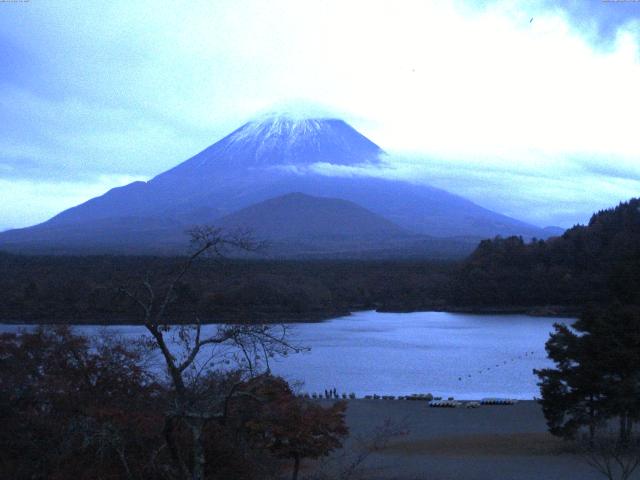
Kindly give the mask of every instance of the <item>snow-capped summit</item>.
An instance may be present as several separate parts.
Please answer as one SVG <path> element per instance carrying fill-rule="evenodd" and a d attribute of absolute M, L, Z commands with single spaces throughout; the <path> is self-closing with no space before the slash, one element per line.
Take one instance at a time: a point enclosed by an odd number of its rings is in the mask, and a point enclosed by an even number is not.
<path fill-rule="evenodd" d="M 246 123 L 219 141 L 182 164 L 158 177 L 175 176 L 207 175 L 211 172 L 216 172 L 249 168 L 304 166 L 320 162 L 341 165 L 352 165 L 378 163 L 383 150 L 341 119 L 295 115 L 288 112 L 270 112 Z"/>
<path fill-rule="evenodd" d="M 276 117 L 289 119 L 295 121 L 315 119 L 323 119 L 340 118 L 343 116 L 332 108 L 312 102 L 301 99 L 295 99 L 278 102 L 265 109 L 260 110 L 256 112 L 252 119 L 254 121 L 261 121 Z"/>

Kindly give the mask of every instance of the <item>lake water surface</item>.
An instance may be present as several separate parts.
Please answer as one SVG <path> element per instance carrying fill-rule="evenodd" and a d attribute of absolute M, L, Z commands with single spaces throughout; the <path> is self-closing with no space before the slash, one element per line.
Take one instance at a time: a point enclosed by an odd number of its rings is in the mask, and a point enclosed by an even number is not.
<path fill-rule="evenodd" d="M 382 313 L 367 311 L 318 323 L 290 324 L 291 342 L 312 349 L 307 353 L 293 355 L 272 362 L 272 371 L 291 381 L 303 381 L 302 391 L 312 393 L 335 387 L 340 392 L 353 392 L 360 396 L 373 394 L 404 395 L 414 393 L 432 393 L 438 396 L 472 399 L 488 397 L 507 397 L 521 399 L 530 399 L 540 395 L 532 369 L 551 365 L 546 356 L 544 346 L 554 322 L 571 323 L 572 319 L 544 318 L 521 315 L 477 315 L 437 312 L 397 313 Z M 94 334 L 106 328 L 110 332 L 129 338 L 139 337 L 145 330 L 139 326 L 77 326 L 77 331 L 86 334 Z M 0 331 L 13 331 L 20 327 L 13 325 L 0 325 Z"/>

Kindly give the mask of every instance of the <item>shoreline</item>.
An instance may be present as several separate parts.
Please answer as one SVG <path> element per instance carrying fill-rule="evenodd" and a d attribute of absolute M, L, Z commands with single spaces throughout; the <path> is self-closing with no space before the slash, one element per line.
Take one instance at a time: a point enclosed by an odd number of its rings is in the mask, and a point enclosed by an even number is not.
<path fill-rule="evenodd" d="M 454 305 L 438 306 L 433 306 L 424 310 L 380 307 L 376 311 L 382 313 L 413 313 L 421 311 L 452 313 L 461 313 L 483 315 L 488 315 L 492 314 L 499 315 L 520 314 L 535 317 L 561 317 L 572 318 L 578 316 L 583 309 L 577 306 L 561 305 L 516 306 L 458 306 Z"/>
<path fill-rule="evenodd" d="M 549 434 L 541 407 L 536 401 L 521 401 L 514 405 L 484 405 L 478 408 L 430 408 L 426 402 L 363 400 L 347 400 L 346 420 L 351 433 L 345 444 L 346 450 L 356 447 L 362 439 L 372 438 L 383 428 L 402 433 L 390 437 L 388 442 L 370 453 L 361 467 L 362 477 L 374 480 L 414 480 L 420 478 L 439 480 L 537 480 L 543 479 L 564 480 L 568 479 L 595 480 L 601 478 L 600 474 L 587 465 L 569 444 Z M 338 451 L 325 463 L 307 461 L 304 466 L 306 471 L 338 472 L 350 459 L 342 460 L 343 451 Z"/>
<path fill-rule="evenodd" d="M 434 312 L 458 314 L 483 315 L 524 315 L 532 317 L 547 317 L 574 318 L 580 315 L 581 308 L 573 306 L 510 306 L 506 307 L 488 306 L 440 306 L 421 308 L 407 308 L 379 306 L 371 308 L 340 309 L 327 312 L 317 312 L 298 315 L 287 313 L 258 312 L 254 314 L 243 312 L 235 314 L 230 312 L 214 317 L 204 318 L 201 325 L 224 324 L 279 324 L 318 323 L 342 317 L 346 317 L 358 312 L 367 311 L 374 311 L 380 313 L 425 313 Z M 142 321 L 137 323 L 135 318 L 128 316 L 123 317 L 98 319 L 75 319 L 68 320 L 48 319 L 46 323 L 41 319 L 0 319 L 0 323 L 11 325 L 48 325 L 52 326 L 63 325 L 108 326 L 129 326 L 142 325 Z M 171 325 L 190 324 L 177 322 Z M 252 317 L 250 322 L 247 317 Z"/>

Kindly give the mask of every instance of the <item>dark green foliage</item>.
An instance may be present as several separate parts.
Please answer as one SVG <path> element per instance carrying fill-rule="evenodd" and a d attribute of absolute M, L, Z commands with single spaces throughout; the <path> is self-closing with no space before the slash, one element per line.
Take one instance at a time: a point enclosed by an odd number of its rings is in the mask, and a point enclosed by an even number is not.
<path fill-rule="evenodd" d="M 541 402 L 550 432 L 555 435 L 567 438 L 573 438 L 581 427 L 587 427 L 593 433 L 601 419 L 601 410 L 603 398 L 601 379 L 598 375 L 598 352 L 591 351 L 592 343 L 588 341 L 588 337 L 580 337 L 572 330 L 564 325 L 555 324 L 555 332 L 550 337 L 546 345 L 548 356 L 556 365 L 555 369 L 551 368 L 535 371 L 541 381 L 540 386 L 542 398 Z"/>
<path fill-rule="evenodd" d="M 592 439 L 597 429 L 613 419 L 618 419 L 620 440 L 624 442 L 629 439 L 632 424 L 640 419 L 640 308 L 618 305 L 608 308 L 589 308 L 571 328 L 557 324 L 546 345 L 549 357 L 557 367 L 535 371 L 541 381 L 542 405 L 551 433 L 568 438 L 574 438 L 581 428 L 587 428 Z"/>
<path fill-rule="evenodd" d="M 587 226 L 574 226 L 561 236 L 544 241 L 536 240 L 526 243 L 521 237 L 499 238 L 483 241 L 455 276 L 450 299 L 455 305 L 513 305 L 524 306 L 547 305 L 571 305 L 580 306 L 590 302 L 606 303 L 616 300 L 628 304 L 640 304 L 640 199 L 633 199 L 614 208 L 595 213 Z"/>
<path fill-rule="evenodd" d="M 176 290 L 177 300 L 171 307 L 173 319 L 191 321 L 195 310 L 204 321 L 257 321 L 316 320 L 340 315 L 355 310 L 380 308 L 390 310 L 427 309 L 443 305 L 454 264 L 442 262 L 406 261 L 308 261 L 202 260 L 195 265 Z M 0 322 L 92 323 L 136 323 L 140 321 L 138 308 L 130 299 L 118 294 L 118 286 L 136 284 L 149 272 L 155 272 L 150 279 L 151 283 L 159 282 L 185 260 L 181 258 L 108 256 L 67 257 L 58 256 L 17 256 L 0 253 Z"/>
<path fill-rule="evenodd" d="M 410 260 L 226 260 L 222 262 L 204 261 L 197 263 L 177 291 L 178 299 L 172 307 L 175 318 L 192 318 L 194 310 L 207 322 L 317 320 L 363 309 L 407 311 L 455 308 L 525 310 L 529 307 L 557 305 L 579 308 L 590 302 L 607 303 L 616 300 L 628 304 L 640 304 L 640 200 L 634 199 L 615 208 L 596 213 L 587 226 L 576 226 L 557 238 L 525 242 L 520 236 L 482 241 L 472 255 L 460 265 L 454 262 Z M 117 287 L 145 276 L 146 272 L 155 272 L 161 279 L 183 262 L 182 258 L 130 256 L 19 256 L 0 253 L 0 322 L 101 323 L 138 322 L 136 306 L 128 299 L 117 294 Z"/>

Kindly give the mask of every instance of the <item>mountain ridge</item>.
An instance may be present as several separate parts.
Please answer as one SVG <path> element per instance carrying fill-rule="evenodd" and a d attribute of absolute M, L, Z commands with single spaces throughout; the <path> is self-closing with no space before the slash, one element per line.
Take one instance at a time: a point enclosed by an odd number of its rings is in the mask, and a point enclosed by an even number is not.
<path fill-rule="evenodd" d="M 266 240 L 301 239 L 320 239 L 324 237 L 336 239 L 342 237 L 352 238 L 385 239 L 396 237 L 407 237 L 413 235 L 387 220 L 354 203 L 342 199 L 311 196 L 300 192 L 292 192 L 251 205 L 221 218 L 216 225 L 229 229 L 250 229 L 255 237 Z"/>
<path fill-rule="evenodd" d="M 462 197 L 431 186 L 362 175 L 331 176 L 319 173 L 308 167 L 320 162 L 338 166 L 366 165 L 375 167 L 381 160 L 384 150 L 338 118 L 295 118 L 273 115 L 245 124 L 189 159 L 145 182 L 136 182 L 109 190 L 105 194 L 66 210 L 39 225 L 0 233 L 0 248 L 20 248 L 20 244 L 40 242 L 44 248 L 51 239 L 64 243 L 64 230 L 70 232 L 69 244 L 84 241 L 102 244 L 109 239 L 119 245 L 129 244 L 138 251 L 147 240 L 153 230 L 173 242 L 175 238 L 168 235 L 168 229 L 176 230 L 203 223 L 214 224 L 226 216 L 260 202 L 294 192 L 316 197 L 340 199 L 353 203 L 413 234 L 435 237 L 486 237 L 514 235 L 543 238 L 549 236 L 543 229 L 486 209 Z M 281 168 L 295 165 L 304 168 Z"/>

